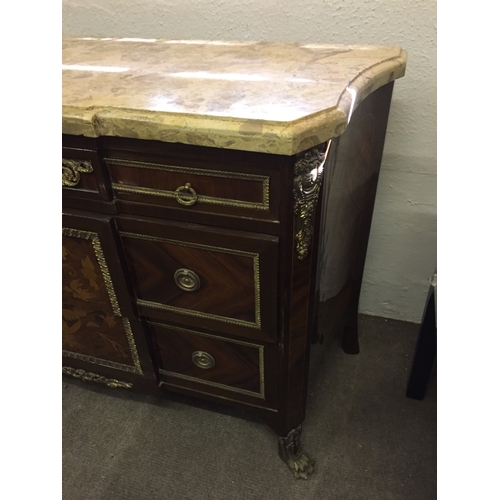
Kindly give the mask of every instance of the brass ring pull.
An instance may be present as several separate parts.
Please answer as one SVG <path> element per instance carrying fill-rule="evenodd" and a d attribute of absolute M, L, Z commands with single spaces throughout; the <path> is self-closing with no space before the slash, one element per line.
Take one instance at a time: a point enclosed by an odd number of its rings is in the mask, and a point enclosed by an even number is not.
<path fill-rule="evenodd" d="M 177 188 L 175 192 L 175 198 L 178 203 L 185 206 L 190 206 L 196 203 L 198 196 L 194 189 L 192 188 L 190 183 L 186 183 L 185 185 Z"/>
<path fill-rule="evenodd" d="M 192 355 L 192 360 L 195 365 L 200 368 L 204 369 L 208 369 L 212 368 L 215 364 L 215 360 L 211 355 L 206 352 L 202 351 L 195 351 Z"/>
<path fill-rule="evenodd" d="M 201 280 L 197 274 L 189 269 L 182 268 L 177 270 L 174 274 L 174 280 L 177 286 L 182 290 L 188 292 L 192 292 L 198 290 L 201 284 Z"/>

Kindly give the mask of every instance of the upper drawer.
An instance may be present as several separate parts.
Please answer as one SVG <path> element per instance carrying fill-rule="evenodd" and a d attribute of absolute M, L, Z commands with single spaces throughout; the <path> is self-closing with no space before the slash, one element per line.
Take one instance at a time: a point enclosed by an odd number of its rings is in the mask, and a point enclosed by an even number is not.
<path fill-rule="evenodd" d="M 111 177 L 112 187 L 115 197 L 119 199 L 152 205 L 160 205 L 188 210 L 243 217 L 249 217 L 267 220 L 278 220 L 279 192 L 279 172 L 275 170 L 265 172 L 253 169 L 252 171 L 228 170 L 210 165 L 196 166 L 186 166 L 183 161 L 175 163 L 167 160 L 143 161 L 113 158 L 106 158 L 106 164 Z"/>
<path fill-rule="evenodd" d="M 110 196 L 107 190 L 98 153 L 96 151 L 63 147 L 62 150 L 62 181 L 63 195 L 72 198 L 102 199 L 109 200 Z"/>

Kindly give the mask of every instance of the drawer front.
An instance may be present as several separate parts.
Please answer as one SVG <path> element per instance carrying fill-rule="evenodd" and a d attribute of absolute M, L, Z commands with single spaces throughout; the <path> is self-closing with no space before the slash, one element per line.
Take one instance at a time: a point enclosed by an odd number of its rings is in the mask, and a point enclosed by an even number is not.
<path fill-rule="evenodd" d="M 62 180 L 63 196 L 73 198 L 102 199 L 107 200 L 111 197 L 107 190 L 99 157 L 96 151 L 81 149 L 75 149 L 62 147 Z"/>
<path fill-rule="evenodd" d="M 264 235 L 217 229 L 185 224 L 148 222 L 144 220 L 120 218 L 117 221 L 140 313 L 145 317 L 192 326 L 211 329 L 267 341 L 275 341 L 277 328 L 276 297 L 278 238 Z"/>
<path fill-rule="evenodd" d="M 158 359 L 160 376 L 164 383 L 218 396 L 224 396 L 245 401 L 258 399 L 261 406 L 275 407 L 277 392 L 277 377 L 271 373 L 272 368 L 277 366 L 277 346 L 248 342 L 226 338 L 220 335 L 209 334 L 186 329 L 169 327 L 150 321 L 149 326 Z"/>
<path fill-rule="evenodd" d="M 250 217 L 271 220 L 278 220 L 278 189 L 279 181 L 278 172 L 268 172 L 264 175 L 257 172 L 239 172 L 210 167 L 199 168 L 175 164 L 169 164 L 122 159 L 106 158 L 106 163 L 111 179 L 113 192 L 116 198 L 143 204 L 161 205 L 188 210 L 244 217 Z"/>

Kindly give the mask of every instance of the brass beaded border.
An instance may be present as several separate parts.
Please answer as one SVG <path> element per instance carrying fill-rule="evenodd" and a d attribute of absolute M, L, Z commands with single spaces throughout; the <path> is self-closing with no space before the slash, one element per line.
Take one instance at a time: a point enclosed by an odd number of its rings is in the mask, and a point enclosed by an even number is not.
<path fill-rule="evenodd" d="M 107 377 L 90 372 L 86 372 L 85 370 L 81 369 L 77 369 L 70 367 L 62 366 L 62 372 L 63 374 L 72 376 L 80 379 L 84 381 L 89 381 L 99 383 L 103 383 L 112 388 L 133 388 L 133 383 L 125 382 L 114 379 L 108 379 Z"/>
<path fill-rule="evenodd" d="M 126 372 L 138 374 L 143 374 L 142 370 L 138 370 L 134 365 L 134 367 L 122 364 L 115 362 L 104 360 L 103 359 L 85 355 L 65 350 L 63 350 L 62 353 L 63 357 L 67 357 L 91 363 L 100 366 L 120 370 Z"/>

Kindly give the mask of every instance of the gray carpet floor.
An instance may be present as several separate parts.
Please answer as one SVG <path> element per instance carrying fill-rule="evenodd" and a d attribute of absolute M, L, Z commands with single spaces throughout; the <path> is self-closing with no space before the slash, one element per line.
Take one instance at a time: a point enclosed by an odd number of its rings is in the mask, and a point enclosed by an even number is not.
<path fill-rule="evenodd" d="M 192 406 L 184 397 L 158 398 L 64 378 L 62 391 L 63 409 L 63 500 L 198 500 L 283 499 L 287 500 L 332 499 L 387 499 L 430 500 L 436 498 L 436 372 L 435 368 L 423 401 L 406 398 L 405 391 L 418 332 L 418 325 L 368 316 L 360 316 L 360 354 L 356 356 L 344 354 L 337 339 L 322 348 L 319 367 L 311 377 L 307 415 L 303 426 L 302 441 L 305 451 L 317 461 L 316 472 L 308 481 L 296 480 L 278 456 L 276 436 L 268 427 L 246 413 L 223 410 L 208 403 Z"/>

